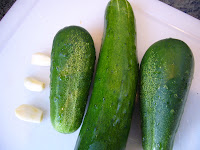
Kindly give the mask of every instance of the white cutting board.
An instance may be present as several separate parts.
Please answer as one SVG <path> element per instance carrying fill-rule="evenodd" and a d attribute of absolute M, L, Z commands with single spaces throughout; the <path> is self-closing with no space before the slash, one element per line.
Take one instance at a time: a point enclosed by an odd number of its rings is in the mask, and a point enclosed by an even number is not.
<path fill-rule="evenodd" d="M 34 66 L 30 64 L 32 54 L 36 52 L 43 52 L 50 55 L 53 38 L 57 31 L 66 26 L 73 25 L 78 25 L 87 29 L 92 36 L 95 44 L 97 57 L 99 53 L 102 35 L 103 31 L 104 15 L 105 10 L 108 0 L 101 1 L 99 0 L 75 0 L 71 1 L 63 0 L 18 0 L 3 19 L 0 23 L 0 96 L 0 150 L 40 150 L 44 149 L 53 150 L 73 150 L 80 128 L 75 133 L 66 135 L 56 132 L 51 125 L 49 114 L 49 67 L 44 67 Z M 195 60 L 195 71 L 193 81 L 179 129 L 177 133 L 174 145 L 174 150 L 200 150 L 200 116 L 200 87 L 199 83 L 200 79 L 200 21 L 192 17 L 166 5 L 156 0 L 129 0 L 135 13 L 137 29 L 137 50 L 139 62 L 149 46 L 160 39 L 172 37 L 180 39 L 186 42 L 192 50 Z M 15 108 L 22 104 L 30 104 L 35 106 L 44 110 L 44 118 L 41 124 L 34 124 L 22 121 L 15 117 Z M 133 118 L 132 124 L 126 150 L 130 150 L 134 149 L 138 150 L 142 150 L 141 141 L 141 132 L 138 107 L 137 103 Z M 23 83 L 25 77 L 32 76 L 45 82 L 47 86 L 45 90 L 41 93 L 31 92 L 24 88 Z"/>

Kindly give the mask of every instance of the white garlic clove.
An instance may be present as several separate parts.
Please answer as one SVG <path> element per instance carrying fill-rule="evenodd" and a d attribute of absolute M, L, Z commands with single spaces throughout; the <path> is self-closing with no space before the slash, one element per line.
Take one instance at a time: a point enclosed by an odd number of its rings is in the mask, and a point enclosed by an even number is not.
<path fill-rule="evenodd" d="M 44 66 L 50 66 L 51 61 L 50 57 L 42 53 L 36 53 L 32 55 L 32 57 L 31 64 L 35 65 Z"/>
<path fill-rule="evenodd" d="M 20 119 L 28 122 L 39 123 L 42 121 L 43 117 L 43 111 L 33 106 L 25 104 L 21 105 L 17 108 L 16 108 L 15 112 L 16 116 Z"/>
<path fill-rule="evenodd" d="M 33 91 L 42 92 L 40 91 L 44 90 L 45 86 L 46 85 L 42 82 L 31 77 L 27 77 L 26 79 L 25 77 L 24 84 L 24 85 L 28 90 Z"/>

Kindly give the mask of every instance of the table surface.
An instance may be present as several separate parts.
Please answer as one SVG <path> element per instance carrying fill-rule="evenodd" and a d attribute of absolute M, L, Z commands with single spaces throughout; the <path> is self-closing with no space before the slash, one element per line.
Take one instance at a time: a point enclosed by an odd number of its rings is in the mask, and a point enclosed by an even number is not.
<path fill-rule="evenodd" d="M 200 0 L 159 0 L 169 5 L 182 11 L 198 19 L 200 19 Z"/>

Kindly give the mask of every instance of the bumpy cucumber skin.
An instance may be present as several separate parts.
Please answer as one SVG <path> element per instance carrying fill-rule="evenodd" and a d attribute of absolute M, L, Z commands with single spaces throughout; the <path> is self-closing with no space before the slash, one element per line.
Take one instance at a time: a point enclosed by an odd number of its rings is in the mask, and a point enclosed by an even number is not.
<path fill-rule="evenodd" d="M 90 86 L 92 77 L 94 71 L 95 57 L 95 51 L 94 44 L 92 38 L 88 32 L 84 29 L 80 27 L 76 26 L 70 26 L 64 28 L 57 33 L 54 39 L 53 44 L 51 55 L 50 81 L 50 112 L 51 122 L 53 126 L 58 132 L 65 133 L 71 133 L 77 130 L 81 124 L 84 113 Z"/>
<path fill-rule="evenodd" d="M 171 150 L 173 147 L 174 140 L 183 112 L 189 90 L 193 76 L 194 68 L 194 60 L 193 55 L 189 47 L 182 41 L 175 39 L 165 39 L 155 43 L 148 49 L 143 58 L 141 63 L 140 84 L 140 96 L 142 128 L 143 146 L 144 150 Z"/>
<path fill-rule="evenodd" d="M 97 67 L 93 90 L 87 113 L 84 120 L 76 145 L 75 150 L 120 150 L 125 149 L 126 144 L 130 128 L 134 103 L 136 95 L 136 91 L 138 80 L 138 65 L 136 53 L 136 47 L 135 40 L 136 36 L 134 16 L 131 6 L 126 0 L 111 0 L 107 6 L 105 17 L 105 22 L 104 33 L 101 50 Z"/>

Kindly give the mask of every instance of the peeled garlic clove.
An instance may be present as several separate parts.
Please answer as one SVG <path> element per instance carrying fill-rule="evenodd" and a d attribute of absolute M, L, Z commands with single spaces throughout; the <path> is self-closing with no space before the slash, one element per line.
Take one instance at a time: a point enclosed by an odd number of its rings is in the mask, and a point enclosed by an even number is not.
<path fill-rule="evenodd" d="M 24 86 L 31 91 L 35 91 L 39 92 L 43 90 L 44 90 L 45 86 L 46 85 L 42 82 L 31 77 L 26 77 L 28 78 L 25 78 L 24 82 Z"/>
<path fill-rule="evenodd" d="M 33 106 L 25 104 L 21 105 L 17 108 L 16 108 L 15 112 L 16 116 L 20 119 L 28 122 L 39 123 L 42 121 L 43 117 L 43 111 Z"/>
<path fill-rule="evenodd" d="M 32 55 L 32 57 L 31 64 L 35 65 L 44 66 L 50 66 L 51 61 L 49 56 L 46 55 L 42 53 L 36 53 Z"/>

